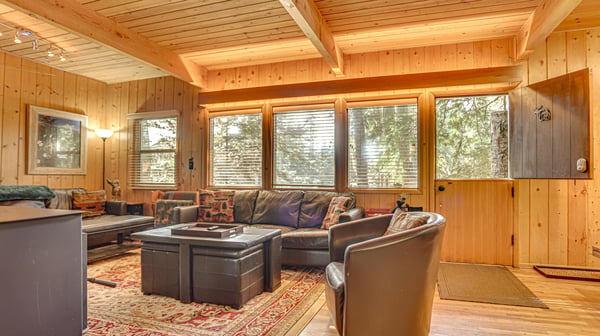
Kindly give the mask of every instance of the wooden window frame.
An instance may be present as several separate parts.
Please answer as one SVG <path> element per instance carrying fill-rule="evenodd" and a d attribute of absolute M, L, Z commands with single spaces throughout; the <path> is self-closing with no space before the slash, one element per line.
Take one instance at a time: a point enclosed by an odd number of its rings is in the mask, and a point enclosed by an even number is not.
<path fill-rule="evenodd" d="M 265 137 L 265 105 L 260 105 L 251 105 L 242 107 L 228 108 L 224 107 L 220 108 L 207 109 L 206 117 L 204 121 L 206 130 L 204 139 L 206 156 L 205 179 L 207 189 L 216 189 L 225 188 L 235 190 L 242 190 L 250 188 L 256 188 L 261 189 L 265 188 Z M 262 120 L 262 160 L 261 185 L 257 186 L 237 186 L 233 185 L 229 186 L 217 186 L 212 184 L 212 168 L 211 163 L 212 161 L 210 144 L 211 142 L 210 119 L 215 117 L 241 115 L 245 114 L 261 114 Z"/>
<path fill-rule="evenodd" d="M 148 151 L 136 150 L 136 146 L 139 146 L 140 140 L 136 137 L 140 136 L 135 131 L 140 127 L 136 126 L 131 128 L 130 137 L 131 137 L 130 146 L 128 152 L 128 184 L 130 189 L 151 190 L 157 189 L 168 190 L 178 190 L 180 171 L 180 167 L 179 163 L 180 153 L 181 116 L 179 110 L 163 110 L 165 111 L 144 112 L 129 114 L 126 118 L 133 123 L 143 120 L 155 119 L 176 118 L 177 127 L 176 132 L 176 142 L 174 151 L 168 150 L 158 150 Z M 174 173 L 175 175 L 173 184 L 156 184 L 148 185 L 137 183 L 137 169 L 131 168 L 134 160 L 139 160 L 139 156 L 142 152 L 151 153 L 167 153 L 174 152 L 175 156 L 174 161 L 175 169 Z"/>

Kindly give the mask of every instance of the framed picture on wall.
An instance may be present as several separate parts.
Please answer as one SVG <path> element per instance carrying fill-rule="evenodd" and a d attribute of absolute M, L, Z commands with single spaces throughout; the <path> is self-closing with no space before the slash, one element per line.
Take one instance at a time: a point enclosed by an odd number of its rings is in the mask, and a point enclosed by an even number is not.
<path fill-rule="evenodd" d="M 28 104 L 28 124 L 29 128 L 28 147 L 28 174 L 40 174 L 51 175 L 55 174 L 66 175 L 81 175 L 86 174 L 87 134 L 87 116 Z"/>

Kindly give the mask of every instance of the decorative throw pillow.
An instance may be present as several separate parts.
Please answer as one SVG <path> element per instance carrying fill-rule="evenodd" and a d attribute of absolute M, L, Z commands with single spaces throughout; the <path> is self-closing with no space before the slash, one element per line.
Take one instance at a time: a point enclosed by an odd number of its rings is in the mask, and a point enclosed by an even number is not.
<path fill-rule="evenodd" d="M 102 215 L 105 214 L 106 194 L 104 190 L 97 190 L 99 191 L 83 192 L 73 191 L 72 194 L 73 198 L 72 205 L 72 210 L 79 210 L 83 211 L 82 216 L 83 218 Z"/>
<path fill-rule="evenodd" d="M 328 209 L 322 224 L 321 229 L 327 229 L 331 226 L 339 222 L 339 217 L 342 212 L 346 211 L 348 203 L 352 200 L 350 197 L 340 196 L 336 196 L 331 199 Z"/>
<path fill-rule="evenodd" d="M 384 235 L 387 235 L 400 232 L 414 228 L 422 225 L 426 223 L 429 218 L 429 215 L 416 214 L 412 214 L 407 212 L 396 210 L 393 215 L 389 225 Z"/>
<path fill-rule="evenodd" d="M 156 227 L 177 224 L 172 221 L 172 215 L 174 207 L 182 206 L 186 206 L 193 205 L 193 200 L 172 200 L 158 199 L 156 202 L 156 206 L 154 223 Z"/>
<path fill-rule="evenodd" d="M 234 208 L 234 197 L 235 191 L 221 191 L 201 190 L 198 211 L 198 216 L 197 220 L 201 222 L 218 222 L 223 223 L 234 222 L 233 210 Z"/>

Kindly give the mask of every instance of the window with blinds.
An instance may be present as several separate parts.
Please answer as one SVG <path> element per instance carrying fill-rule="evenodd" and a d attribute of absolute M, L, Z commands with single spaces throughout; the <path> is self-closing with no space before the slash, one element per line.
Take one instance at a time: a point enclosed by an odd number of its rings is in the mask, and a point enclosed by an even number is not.
<path fill-rule="evenodd" d="M 274 109 L 273 144 L 273 187 L 280 188 L 306 188 L 333 189 L 335 185 L 335 137 L 334 108 L 326 109 L 278 112 Z"/>
<path fill-rule="evenodd" d="M 261 187 L 262 183 L 262 114 L 248 114 L 210 117 L 210 143 L 209 147 L 210 167 L 210 186 L 219 186 Z"/>
<path fill-rule="evenodd" d="M 178 171 L 177 158 L 178 111 L 162 111 L 160 112 L 139 113 L 128 115 L 132 147 L 129 154 L 128 167 L 128 182 L 131 187 L 150 188 L 168 188 L 177 187 Z"/>
<path fill-rule="evenodd" d="M 359 107 L 348 109 L 348 188 L 353 189 L 414 189 L 418 187 L 418 110 L 416 104 L 402 104 L 404 105 Z"/>

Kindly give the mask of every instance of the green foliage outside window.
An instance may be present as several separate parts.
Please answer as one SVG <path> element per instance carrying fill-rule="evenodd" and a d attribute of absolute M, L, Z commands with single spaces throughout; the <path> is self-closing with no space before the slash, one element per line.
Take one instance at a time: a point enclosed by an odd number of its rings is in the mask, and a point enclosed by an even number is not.
<path fill-rule="evenodd" d="M 418 187 L 418 111 L 416 103 L 411 105 L 378 106 L 348 109 L 348 187 L 352 189 L 413 189 Z"/>
<path fill-rule="evenodd" d="M 222 116 L 210 118 L 210 174 L 212 186 L 249 186 L 258 187 L 262 185 L 262 114 L 245 114 L 243 115 Z"/>
<path fill-rule="evenodd" d="M 138 120 L 136 145 L 137 169 L 135 181 L 135 185 L 140 186 L 176 186 L 176 160 L 177 138 L 177 117 L 167 117 L 169 118 L 143 119 Z"/>
<path fill-rule="evenodd" d="M 436 127 L 437 131 L 436 148 L 436 174 L 438 179 L 459 178 L 463 179 L 480 178 L 508 178 L 508 99 L 506 95 L 491 95 L 487 96 L 440 98 L 436 100 Z"/>
<path fill-rule="evenodd" d="M 334 112 L 333 108 L 324 110 L 299 111 L 274 114 L 274 145 L 273 154 L 274 170 L 273 183 L 274 187 L 305 188 L 334 188 L 335 184 L 335 133 Z"/>

